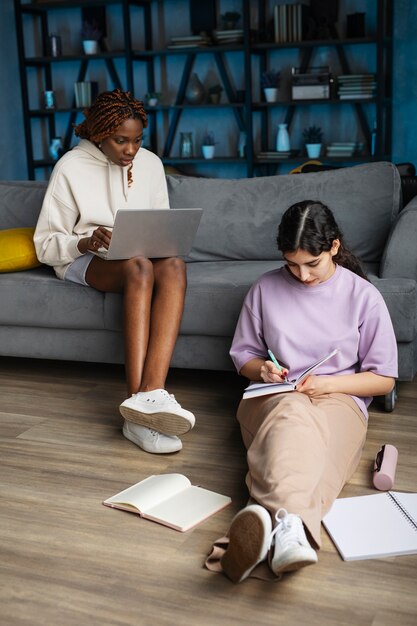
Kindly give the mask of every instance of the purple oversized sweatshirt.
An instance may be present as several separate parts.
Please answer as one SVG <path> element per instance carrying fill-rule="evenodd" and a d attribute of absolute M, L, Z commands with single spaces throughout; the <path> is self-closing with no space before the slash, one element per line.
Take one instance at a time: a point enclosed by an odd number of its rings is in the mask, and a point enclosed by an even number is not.
<path fill-rule="evenodd" d="M 394 378 L 398 376 L 397 345 L 391 320 L 386 305 L 379 291 L 370 283 L 339 265 L 331 278 L 315 286 L 306 286 L 293 277 L 285 266 L 262 275 L 252 286 L 245 299 L 234 336 L 230 353 L 238 372 L 244 364 L 256 357 L 267 359 L 267 349 L 271 349 L 278 361 L 289 369 L 288 379 L 293 380 L 312 364 L 337 348 L 339 352 L 315 371 L 315 375 L 340 375 L 368 371 L 381 375 Z M 366 417 L 372 397 L 353 397 Z"/>

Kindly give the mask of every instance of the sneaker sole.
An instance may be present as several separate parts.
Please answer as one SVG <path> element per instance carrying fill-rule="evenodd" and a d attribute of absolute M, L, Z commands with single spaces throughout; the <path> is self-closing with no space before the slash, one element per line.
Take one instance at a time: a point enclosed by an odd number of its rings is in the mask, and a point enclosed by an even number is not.
<path fill-rule="evenodd" d="M 277 575 L 288 572 L 295 571 L 307 566 L 317 563 L 318 560 L 317 557 L 315 559 L 311 558 L 305 558 L 298 560 L 294 561 L 294 560 L 285 561 L 277 567 L 271 567 L 272 571 Z"/>
<path fill-rule="evenodd" d="M 127 430 L 123 427 L 123 433 L 124 437 L 145 451 L 152 454 L 172 454 L 178 452 L 182 449 L 182 442 L 180 446 L 177 450 L 165 450 L 167 451 L 161 450 L 157 451 L 151 447 L 149 447 L 145 444 L 144 444 L 132 434 Z"/>
<path fill-rule="evenodd" d="M 224 572 L 234 583 L 238 583 L 245 579 L 263 558 L 262 549 L 265 540 L 264 533 L 264 526 L 258 515 L 252 512 L 248 512 L 243 514 L 234 521 L 231 526 L 229 532 L 230 543 L 226 551 L 221 560 L 221 565 Z"/>
<path fill-rule="evenodd" d="M 138 411 L 127 406 L 120 405 L 119 409 L 121 414 L 125 419 L 134 423 L 154 430 L 161 433 L 171 436 L 178 436 L 187 433 L 193 426 L 187 419 L 179 415 L 165 412 L 145 413 Z"/>

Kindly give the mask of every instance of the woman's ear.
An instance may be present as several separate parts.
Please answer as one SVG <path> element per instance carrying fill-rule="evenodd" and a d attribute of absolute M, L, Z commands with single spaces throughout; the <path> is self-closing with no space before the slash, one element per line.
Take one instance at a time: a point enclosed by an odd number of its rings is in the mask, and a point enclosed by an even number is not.
<path fill-rule="evenodd" d="M 333 240 L 332 246 L 330 250 L 331 255 L 334 256 L 338 253 L 339 249 L 341 244 L 339 239 L 334 239 L 336 240 Z"/>

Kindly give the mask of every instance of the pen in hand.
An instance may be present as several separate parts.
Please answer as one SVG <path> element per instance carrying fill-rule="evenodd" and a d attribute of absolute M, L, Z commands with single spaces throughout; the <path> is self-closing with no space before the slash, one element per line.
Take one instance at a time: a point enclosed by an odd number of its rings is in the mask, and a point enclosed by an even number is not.
<path fill-rule="evenodd" d="M 268 349 L 268 354 L 271 360 L 279 371 L 283 371 L 283 369 L 281 365 L 278 362 L 276 358 L 270 349 Z M 287 381 L 287 376 L 284 376 L 284 380 Z"/>

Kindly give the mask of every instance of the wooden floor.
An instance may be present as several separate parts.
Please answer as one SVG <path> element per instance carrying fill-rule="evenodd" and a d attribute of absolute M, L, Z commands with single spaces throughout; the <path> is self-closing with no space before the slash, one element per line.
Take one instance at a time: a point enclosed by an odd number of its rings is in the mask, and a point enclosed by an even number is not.
<path fill-rule="evenodd" d="M 124 397 L 124 380 L 122 367 L 10 359 L 2 358 L 0 367 L 0 626 L 96 626 L 172 626 L 239 625 L 380 626 L 414 626 L 417 622 L 417 555 L 343 563 L 323 528 L 323 545 L 318 564 L 287 576 L 277 584 L 250 579 L 236 586 L 223 576 L 207 571 L 202 565 L 213 540 L 224 534 L 234 513 L 246 503 L 245 456 L 234 414 L 243 383 L 235 374 L 179 370 L 171 371 L 167 387 L 185 407 L 197 414 L 197 428 L 183 437 L 184 449 L 179 455 L 157 456 L 145 453 L 122 437 L 117 405 Z M 180 533 L 130 514 L 101 506 L 102 500 L 153 473 L 178 472 L 187 475 L 192 482 L 231 496 L 233 504 L 188 533 Z M 417 492 L 417 379 L 412 383 L 399 383 L 399 397 L 393 414 L 372 407 L 368 439 L 359 468 L 343 493 L 350 496 L 371 493 L 371 463 L 381 444 L 390 442 L 398 447 L 399 457 L 395 489 Z"/>

